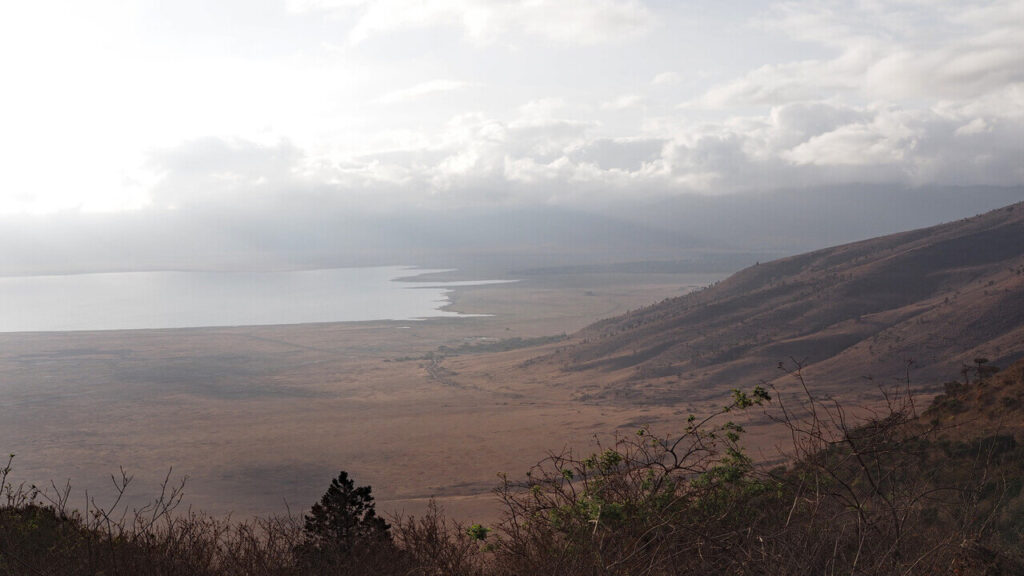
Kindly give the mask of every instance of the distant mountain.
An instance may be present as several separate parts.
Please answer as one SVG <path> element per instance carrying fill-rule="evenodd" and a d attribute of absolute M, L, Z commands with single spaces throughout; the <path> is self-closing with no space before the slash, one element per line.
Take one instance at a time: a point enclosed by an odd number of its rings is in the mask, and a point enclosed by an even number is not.
<path fill-rule="evenodd" d="M 660 229 L 681 229 L 713 246 L 749 249 L 754 247 L 783 256 L 914 229 L 971 216 L 1024 200 L 1024 187 L 952 186 L 909 187 L 874 184 L 851 184 L 831 187 L 750 192 L 718 196 L 685 195 L 650 201 L 634 200 L 607 210 L 620 218 Z"/>
<path fill-rule="evenodd" d="M 124 214 L 62 214 L 29 218 L 0 217 L 0 276 L 142 270 L 267 270 L 402 264 L 462 269 L 468 274 L 495 275 L 522 268 L 575 265 L 602 265 L 610 263 L 650 260 L 686 259 L 721 252 L 731 255 L 736 249 L 721 250 L 684 230 L 653 227 L 611 216 L 549 206 L 498 208 L 463 208 L 444 211 L 408 209 L 385 212 L 326 209 L 318 212 L 284 207 L 272 214 L 246 209 L 224 214 L 194 210 Z"/>
<path fill-rule="evenodd" d="M 622 270 L 621 265 L 692 270 L 735 271 L 748 264 L 802 252 L 811 248 L 858 240 L 970 215 L 1024 200 L 1024 187 L 915 188 L 875 185 L 848 186 L 739 193 L 726 195 L 684 195 L 654 198 L 631 195 L 589 199 L 569 205 L 510 205 L 371 207 L 323 197 L 322 202 L 194 206 L 175 210 L 147 209 L 118 213 L 70 212 L 36 216 L 0 215 L 0 276 L 143 270 L 272 270 L 403 264 L 437 268 L 459 268 L 466 277 L 492 277 L 548 268 L 567 270 Z"/>
<path fill-rule="evenodd" d="M 912 381 L 934 383 L 958 377 L 962 363 L 981 357 L 1004 366 L 1024 356 L 1024 202 L 981 215 L 950 223 L 839 246 L 751 266 L 710 288 L 593 324 L 574 336 L 573 343 L 537 361 L 603 384 L 587 393 L 585 399 L 634 400 L 641 403 L 692 400 L 720 396 L 722 388 L 741 387 L 782 376 L 777 365 L 800 362 L 818 390 L 876 395 L 878 383 L 890 383 L 909 374 Z"/>

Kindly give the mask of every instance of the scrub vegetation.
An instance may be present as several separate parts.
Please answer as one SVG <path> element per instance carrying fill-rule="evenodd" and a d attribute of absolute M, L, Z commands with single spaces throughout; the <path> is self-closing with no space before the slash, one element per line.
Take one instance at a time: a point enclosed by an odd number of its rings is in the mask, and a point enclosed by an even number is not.
<path fill-rule="evenodd" d="M 856 417 L 836 401 L 818 395 L 805 383 L 800 364 L 781 367 L 794 379 L 796 393 L 758 387 L 748 391 L 734 390 L 727 404 L 715 413 L 681 419 L 679 432 L 666 434 L 645 427 L 587 452 L 549 454 L 523 477 L 504 476 L 495 491 L 503 506 L 503 519 L 494 526 L 460 524 L 433 504 L 423 516 L 381 518 L 375 513 L 372 491 L 341 472 L 309 512 L 236 521 L 181 509 L 184 484 L 165 480 L 163 492 L 148 506 L 132 510 L 116 501 L 104 507 L 92 501 L 82 511 L 71 506 L 71 486 L 40 488 L 13 482 L 12 458 L 2 470 L 3 499 L 0 508 L 0 574 L 84 575 L 88 574 L 237 575 L 406 574 L 504 575 L 525 574 L 609 575 L 762 574 L 992 575 L 1024 573 L 1024 496 L 1021 492 L 1024 475 L 1024 361 L 1000 372 L 979 358 L 925 410 L 919 411 L 907 385 L 888 390 L 881 410 Z M 736 422 L 743 411 L 763 411 L 790 433 L 784 464 L 768 470 L 743 452 L 744 427 Z M 113 479 L 122 494 L 132 481 L 124 472 Z"/>

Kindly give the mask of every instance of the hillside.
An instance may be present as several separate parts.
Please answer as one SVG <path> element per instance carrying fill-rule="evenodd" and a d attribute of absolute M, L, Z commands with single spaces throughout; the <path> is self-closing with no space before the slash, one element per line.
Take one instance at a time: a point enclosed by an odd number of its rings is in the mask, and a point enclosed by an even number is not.
<path fill-rule="evenodd" d="M 799 361 L 812 381 L 827 385 L 826 392 L 858 390 L 867 395 L 878 391 L 875 385 L 863 386 L 866 377 L 883 383 L 907 376 L 907 366 L 912 360 L 911 379 L 916 382 L 940 382 L 958 374 L 963 363 L 982 356 L 1003 367 L 1024 355 L 1024 204 L 1017 204 L 964 220 L 830 248 L 752 266 L 711 287 L 594 324 L 575 335 L 571 344 L 531 363 L 561 368 L 564 373 L 577 373 L 588 382 L 601 382 L 579 397 L 586 400 L 624 400 L 647 404 L 704 399 L 736 385 L 779 378 L 778 363 Z"/>

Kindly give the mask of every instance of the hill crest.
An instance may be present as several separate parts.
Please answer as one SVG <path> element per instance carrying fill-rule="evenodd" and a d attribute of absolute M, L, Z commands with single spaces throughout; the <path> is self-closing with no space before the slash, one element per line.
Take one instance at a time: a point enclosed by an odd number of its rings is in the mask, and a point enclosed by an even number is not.
<path fill-rule="evenodd" d="M 720 393 L 721 387 L 776 379 L 779 361 L 800 360 L 809 376 L 832 391 L 848 391 L 866 378 L 885 379 L 909 376 L 919 382 L 940 382 L 957 374 L 961 363 L 980 356 L 1004 366 L 1024 356 L 1024 202 L 977 216 L 931 227 L 833 247 L 748 267 L 714 286 L 596 323 L 574 335 L 571 344 L 535 361 L 575 374 L 602 373 L 603 389 L 586 394 L 586 399 L 634 400 L 639 403 L 670 402 Z M 869 395 L 877 392 L 874 386 L 859 386 Z"/>

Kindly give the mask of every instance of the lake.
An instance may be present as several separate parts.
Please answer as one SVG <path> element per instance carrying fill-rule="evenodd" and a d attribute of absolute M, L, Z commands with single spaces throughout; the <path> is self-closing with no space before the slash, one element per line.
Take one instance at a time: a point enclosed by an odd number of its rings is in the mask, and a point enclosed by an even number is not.
<path fill-rule="evenodd" d="M 177 271 L 99 273 L 65 275 L 0 277 L 0 332 L 108 330 L 286 324 L 383 320 L 412 320 L 429 318 L 466 316 L 440 309 L 449 303 L 447 295 L 452 288 L 493 283 L 502 281 L 438 282 L 421 283 L 397 280 L 438 271 L 396 266 L 274 272 L 211 272 Z"/>

